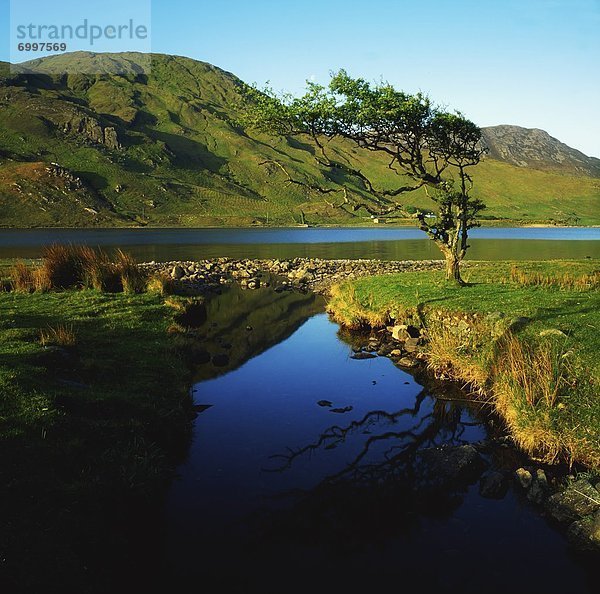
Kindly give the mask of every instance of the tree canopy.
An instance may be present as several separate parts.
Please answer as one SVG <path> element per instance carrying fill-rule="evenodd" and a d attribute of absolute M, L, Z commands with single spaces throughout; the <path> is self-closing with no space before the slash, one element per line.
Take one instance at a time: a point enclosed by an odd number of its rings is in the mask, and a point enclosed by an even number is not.
<path fill-rule="evenodd" d="M 356 210 L 364 208 L 373 215 L 386 215 L 402 209 L 397 197 L 423 187 L 438 206 L 437 216 L 432 221 L 421 211 L 417 213 L 420 228 L 441 248 L 448 265 L 448 277 L 461 282 L 459 266 L 467 251 L 468 230 L 477 225 L 476 216 L 484 207 L 482 202 L 469 196 L 473 183 L 467 169 L 477 164 L 485 151 L 481 143 L 481 130 L 459 112 L 452 113 L 436 105 L 423 93 L 409 94 L 396 89 L 389 83 L 372 84 L 361 78 L 352 78 L 344 69 L 333 74 L 327 87 L 308 81 L 306 93 L 301 98 L 288 95 L 278 96 L 270 89 L 248 88 L 244 122 L 247 126 L 286 136 L 304 136 L 309 138 L 316 148 L 315 157 L 323 167 L 340 170 L 359 179 L 374 200 L 375 207 L 350 200 L 344 188 L 344 203 Z M 388 168 L 403 177 L 403 183 L 392 189 L 377 188 L 363 171 L 331 156 L 328 145 L 333 138 L 343 138 L 361 149 L 386 155 Z M 314 185 L 308 187 L 323 194 L 334 191 Z M 290 183 L 303 183 L 294 179 L 279 162 Z"/>

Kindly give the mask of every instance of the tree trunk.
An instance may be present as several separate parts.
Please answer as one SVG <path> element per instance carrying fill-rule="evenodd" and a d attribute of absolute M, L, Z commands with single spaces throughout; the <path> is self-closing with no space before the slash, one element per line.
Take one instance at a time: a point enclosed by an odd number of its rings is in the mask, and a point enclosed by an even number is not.
<path fill-rule="evenodd" d="M 455 282 L 460 285 L 464 287 L 465 283 L 462 279 L 460 273 L 460 260 L 455 254 L 451 253 L 446 253 L 446 280 Z"/>

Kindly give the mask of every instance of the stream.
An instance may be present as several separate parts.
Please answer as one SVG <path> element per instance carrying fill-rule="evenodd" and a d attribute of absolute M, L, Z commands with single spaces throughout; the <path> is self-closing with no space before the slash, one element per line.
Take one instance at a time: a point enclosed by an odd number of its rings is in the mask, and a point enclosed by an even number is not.
<path fill-rule="evenodd" d="M 422 592 L 506 592 L 583 593 L 595 591 L 597 567 L 568 548 L 566 539 L 507 481 L 506 493 L 494 498 L 481 496 L 478 482 L 485 466 L 502 470 L 516 454 L 511 451 L 474 450 L 489 437 L 490 417 L 483 405 L 445 394 L 435 396 L 387 358 L 363 353 L 358 359 L 348 339 L 323 311 L 323 303 L 312 294 L 276 293 L 269 289 L 245 291 L 234 285 L 209 302 L 208 321 L 200 336 L 210 352 L 224 355 L 227 363 L 223 369 L 209 363 L 199 367 L 192 395 L 198 411 L 191 448 L 168 494 L 165 525 L 164 575 L 171 591 L 247 592 L 370 591 L 415 586 Z M 447 464 L 439 459 L 440 446 L 444 452 L 475 452 L 476 464 L 467 464 L 458 476 L 445 477 Z"/>

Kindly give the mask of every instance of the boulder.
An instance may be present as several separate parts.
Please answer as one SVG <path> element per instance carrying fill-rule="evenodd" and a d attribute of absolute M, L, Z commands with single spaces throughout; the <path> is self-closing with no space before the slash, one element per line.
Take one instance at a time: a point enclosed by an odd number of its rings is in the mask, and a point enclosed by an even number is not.
<path fill-rule="evenodd" d="M 471 445 L 454 446 L 445 445 L 439 447 L 424 449 L 416 454 L 414 464 L 415 486 L 417 490 L 426 491 L 432 491 L 443 490 L 455 487 L 461 488 L 473 483 L 485 469 L 487 465 L 476 449 Z"/>
<path fill-rule="evenodd" d="M 418 349 L 418 347 L 420 340 L 419 338 L 408 338 L 404 343 L 404 350 L 409 353 L 414 352 Z"/>
<path fill-rule="evenodd" d="M 533 481 L 533 477 L 530 471 L 524 468 L 518 468 L 515 472 L 515 478 L 518 484 L 525 490 L 529 489 Z"/>
<path fill-rule="evenodd" d="M 586 479 L 580 479 L 568 485 L 564 490 L 563 490 L 549 497 L 546 503 L 546 509 L 551 516 L 560 522 L 571 522 L 579 520 L 600 510 L 600 494 Z"/>
<path fill-rule="evenodd" d="M 600 510 L 594 514 L 587 516 L 580 520 L 573 522 L 569 527 L 567 534 L 569 540 L 573 545 L 579 549 L 592 550 L 600 550 Z"/>
<path fill-rule="evenodd" d="M 527 498 L 534 503 L 541 504 L 548 493 L 549 487 L 545 472 L 541 469 L 537 469 L 532 481 L 531 485 L 527 493 Z"/>
<path fill-rule="evenodd" d="M 401 367 L 411 368 L 415 367 L 417 365 L 417 361 L 411 357 L 402 357 L 397 361 L 398 365 L 403 366 Z"/>

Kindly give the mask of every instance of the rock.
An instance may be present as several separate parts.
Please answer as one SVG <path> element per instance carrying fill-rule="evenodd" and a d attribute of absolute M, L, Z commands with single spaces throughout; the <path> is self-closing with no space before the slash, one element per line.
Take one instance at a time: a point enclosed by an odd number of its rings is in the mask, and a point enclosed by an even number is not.
<path fill-rule="evenodd" d="M 570 542 L 578 549 L 591 550 L 596 550 L 600 549 L 600 511 L 574 522 L 568 527 L 567 536 Z"/>
<path fill-rule="evenodd" d="M 400 349 L 393 349 L 389 354 L 394 357 L 399 357 L 401 356 L 403 351 Z"/>
<path fill-rule="evenodd" d="M 572 522 L 583 518 L 600 510 L 600 494 L 586 479 L 580 479 L 568 485 L 564 490 L 549 497 L 546 503 L 546 509 L 551 516 L 560 522 Z"/>
<path fill-rule="evenodd" d="M 208 404 L 194 404 L 193 407 L 194 412 L 197 414 L 204 412 L 213 406 L 214 405 Z"/>
<path fill-rule="evenodd" d="M 416 366 L 418 362 L 414 359 L 410 357 L 402 357 L 397 361 L 398 365 L 403 366 L 401 367 L 411 368 Z"/>
<path fill-rule="evenodd" d="M 479 485 L 479 491 L 480 495 L 486 498 L 499 499 L 503 498 L 505 496 L 508 489 L 508 481 L 503 473 L 495 471 L 488 471 L 482 475 Z"/>
<path fill-rule="evenodd" d="M 529 489 L 533 481 L 533 477 L 530 471 L 524 468 L 518 468 L 515 472 L 515 477 L 519 485 L 525 490 Z"/>
<path fill-rule="evenodd" d="M 362 352 L 354 353 L 350 358 L 357 360 L 362 360 L 375 358 L 378 356 L 372 353 L 361 351 Z"/>
<path fill-rule="evenodd" d="M 416 454 L 414 464 L 415 486 L 417 490 L 442 490 L 454 487 L 463 487 L 475 481 L 486 467 L 486 463 L 477 451 L 472 445 L 453 446 L 448 445 L 425 449 Z"/>
<path fill-rule="evenodd" d="M 171 277 L 176 280 L 179 280 L 185 276 L 185 272 L 182 266 L 178 265 L 174 266 L 171 272 Z"/>
<path fill-rule="evenodd" d="M 392 338 L 399 341 L 405 340 L 403 339 L 406 338 L 405 333 L 407 326 L 407 325 L 402 324 L 400 325 L 396 325 L 391 328 L 391 330 Z"/>
<path fill-rule="evenodd" d="M 320 406 L 323 407 L 330 407 L 332 406 L 332 402 L 327 400 L 320 400 L 316 403 Z"/>
<path fill-rule="evenodd" d="M 534 503 L 538 504 L 542 503 L 546 496 L 549 488 L 548 482 L 545 473 L 542 469 L 537 469 L 532 481 L 531 485 L 527 493 L 527 498 Z"/>
<path fill-rule="evenodd" d="M 121 147 L 116 130 L 112 127 L 106 127 L 104 130 L 104 144 L 110 149 L 117 150 Z"/>
<path fill-rule="evenodd" d="M 419 343 L 420 339 L 418 338 L 408 338 L 404 343 L 404 350 L 407 352 L 415 352 L 418 348 Z"/>

